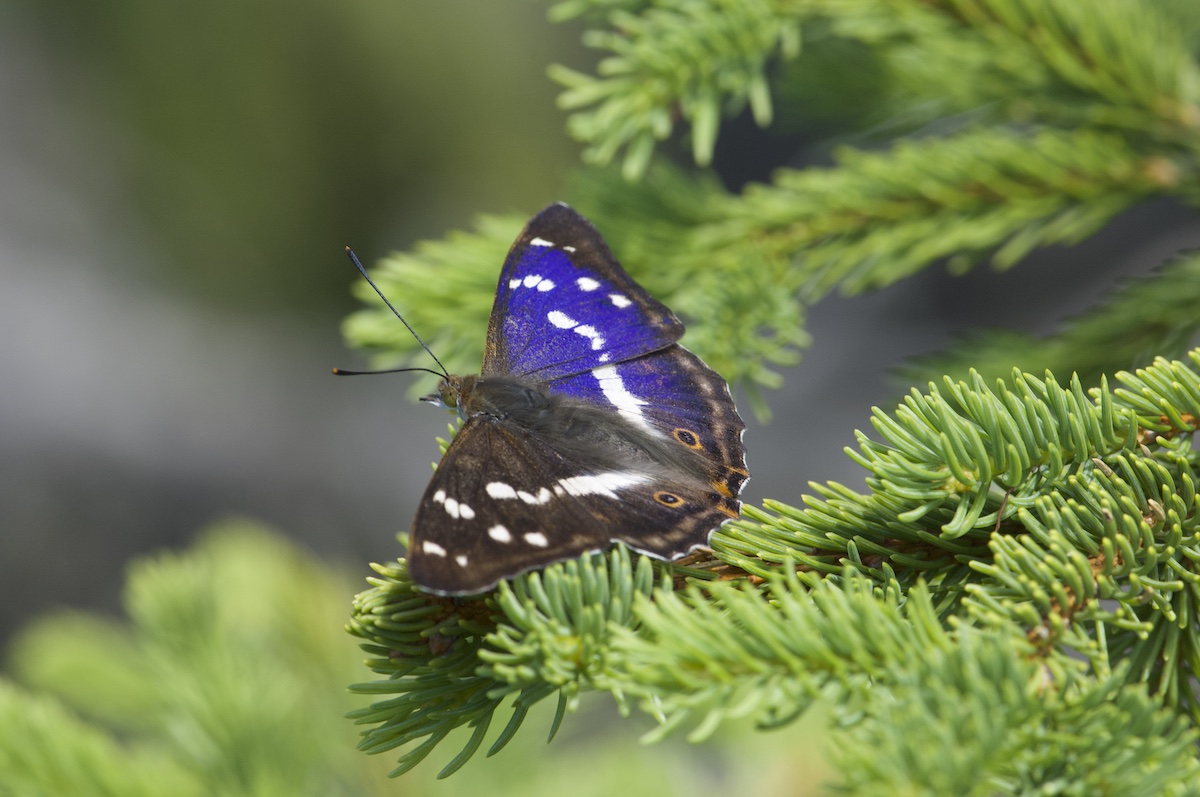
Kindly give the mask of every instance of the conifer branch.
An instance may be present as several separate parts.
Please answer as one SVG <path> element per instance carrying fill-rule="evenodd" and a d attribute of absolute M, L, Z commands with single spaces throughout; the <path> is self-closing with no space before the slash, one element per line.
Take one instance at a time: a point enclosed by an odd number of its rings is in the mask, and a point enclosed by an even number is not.
<path fill-rule="evenodd" d="M 1018 626 L 999 625 L 987 631 L 965 626 L 951 633 L 940 624 L 923 586 L 910 590 L 901 606 L 896 588 L 880 590 L 869 581 L 847 573 L 844 583 L 816 582 L 806 589 L 796 577 L 774 578 L 764 594 L 724 584 L 659 597 L 642 611 L 642 632 L 620 630 L 615 637 L 644 698 L 665 714 L 664 731 L 686 723 L 695 726 L 692 737 L 702 738 L 724 719 L 749 714 L 766 726 L 789 720 L 820 696 L 843 707 L 846 726 L 834 748 L 847 789 L 854 794 L 932 793 L 946 795 L 1016 793 L 1058 777 L 1085 793 L 1159 794 L 1181 786 L 1181 780 L 1200 770 L 1190 748 L 1197 731 L 1138 688 L 1128 688 L 1120 675 L 1089 682 L 1071 661 L 1050 679 L 1028 649 Z M 1156 731 L 1130 739 L 1123 731 L 1131 724 Z"/>
<path fill-rule="evenodd" d="M 352 626 L 385 679 L 357 689 L 389 698 L 357 713 L 368 751 L 403 748 L 397 772 L 412 768 L 457 726 L 474 732 L 442 774 L 456 770 L 486 742 L 497 710 L 510 716 L 490 752 L 511 740 L 530 705 L 553 695 L 559 702 L 552 733 L 583 691 L 607 692 L 661 722 L 654 738 L 679 728 L 700 739 L 734 716 L 769 725 L 789 722 L 820 695 L 841 711 L 845 785 L 863 795 L 934 786 L 953 794 L 1015 793 L 1057 780 L 1075 793 L 1195 793 L 1196 742 L 1200 536 L 1196 496 L 1200 457 L 1191 447 L 1200 416 L 1200 351 L 1106 379 L 1114 364 L 1174 351 L 1196 329 L 1196 257 L 1187 255 L 1046 342 L 1023 341 L 1031 365 L 937 379 L 890 413 L 878 410 L 850 456 L 867 470 L 866 492 L 818 483 L 800 507 L 769 500 L 712 534 L 713 561 L 684 569 L 632 558 L 622 548 L 518 577 L 492 597 L 454 602 L 417 593 L 400 564 L 387 567 L 357 607 Z M 718 0 L 569 0 L 555 5 L 555 17 L 585 16 L 597 26 L 587 41 L 611 53 L 594 77 L 557 68 L 572 128 L 595 161 L 624 158 L 624 181 L 603 170 L 582 175 L 572 197 L 603 231 L 632 275 L 686 320 L 689 346 L 735 383 L 772 385 L 771 364 L 792 361 L 803 344 L 803 305 L 833 290 L 862 291 L 889 284 L 941 261 L 960 271 L 982 260 L 1007 268 L 1038 247 L 1081 240 L 1123 210 L 1151 197 L 1173 196 L 1195 203 L 1200 150 L 1196 26 L 1181 3 L 1054 0 Z M 654 148 L 681 120 L 691 125 L 693 158 L 707 162 L 721 117 L 749 104 L 762 124 L 771 117 L 770 71 L 781 59 L 798 57 L 799 32 L 826 31 L 865 46 L 893 80 L 885 108 L 900 127 L 937 121 L 940 131 L 869 153 L 842 149 L 829 169 L 785 170 L 738 196 L 650 161 Z M 476 233 L 389 260 L 376 275 L 456 369 L 477 364 L 497 269 L 523 219 L 484 219 Z M 348 338 L 394 357 L 412 348 L 390 318 L 371 310 L 347 323 Z"/>
<path fill-rule="evenodd" d="M 626 148 L 626 171 L 650 178 L 636 186 L 595 171 L 576 182 L 575 192 L 633 274 L 689 324 L 689 345 L 733 382 L 755 388 L 779 384 L 772 366 L 794 362 L 807 341 L 802 328 L 805 304 L 836 288 L 851 293 L 886 285 L 943 260 L 959 271 L 985 259 L 1003 269 L 1038 247 L 1081 240 L 1121 211 L 1154 196 L 1176 196 L 1195 203 L 1200 151 L 1200 66 L 1191 53 L 1195 30 L 1183 4 L 1060 0 L 942 0 L 790 0 L 738 2 L 574 0 L 554 6 L 556 18 L 586 16 L 603 24 L 588 40 L 612 52 L 596 78 L 560 69 L 554 73 L 571 85 L 563 101 L 577 110 L 570 124 L 599 162 Z M 889 109 L 914 125 L 958 111 L 968 112 L 946 135 L 909 140 L 883 152 L 840 151 L 833 169 L 780 170 L 773 181 L 731 198 L 711 181 L 690 180 L 648 165 L 654 141 L 671 132 L 674 108 L 694 126 L 694 150 L 707 159 L 718 117 L 749 101 L 765 123 L 770 100 L 764 77 L 775 57 L 796 55 L 796 31 L 817 24 L 868 47 L 895 78 Z M 387 260 L 375 276 L 418 328 L 435 334 L 434 349 L 449 353 L 453 369 L 475 367 L 497 267 L 523 218 L 483 218 L 475 235 L 458 235 Z M 345 329 L 350 342 L 380 352 L 379 364 L 393 365 L 413 344 L 383 312 L 352 316 Z"/>
<path fill-rule="evenodd" d="M 498 593 L 479 599 L 437 599 L 417 591 L 408 578 L 404 560 L 389 566 L 374 565 L 381 578 L 372 580 L 374 588 L 357 596 L 349 632 L 365 640 L 361 647 L 374 657 L 366 665 L 389 680 L 353 685 L 352 692 L 375 695 L 396 695 L 350 714 L 358 724 L 377 726 L 364 732 L 359 748 L 373 754 L 418 741 L 399 759 L 394 776 L 419 764 L 453 729 L 466 725 L 476 729 L 466 746 L 438 775 L 444 778 L 458 769 L 480 748 L 497 709 L 511 701 L 508 724 L 488 750 L 489 757 L 503 748 L 519 727 L 531 705 L 556 694 L 561 704 L 550 738 L 581 689 L 592 689 L 605 670 L 610 627 L 631 623 L 634 594 L 649 594 L 656 585 L 651 561 L 642 556 L 635 564 L 622 546 L 606 556 L 597 555 L 552 566 L 501 585 Z"/>
<path fill-rule="evenodd" d="M 627 175 L 642 174 L 655 140 L 667 137 L 674 123 L 667 110 L 676 107 L 693 128 L 693 142 L 708 140 L 722 101 L 734 114 L 748 96 L 760 126 L 769 123 L 769 101 L 765 69 L 770 57 L 798 58 L 802 29 L 826 21 L 834 34 L 871 45 L 896 79 L 899 102 L 935 98 L 937 115 L 999 102 L 994 118 L 1070 127 L 1089 126 L 1139 134 L 1195 153 L 1195 134 L 1200 125 L 1200 106 L 1194 93 L 1198 72 L 1186 34 L 1191 28 L 1186 7 L 1105 0 L 1084 4 L 1067 0 L 979 0 L 975 2 L 893 2 L 889 0 L 786 0 L 728 4 L 662 0 L 612 10 L 612 3 L 573 1 L 557 5 L 558 17 L 588 15 L 607 24 L 587 34 L 589 43 L 612 52 L 595 78 L 558 67 L 551 74 L 568 88 L 559 103 L 573 111 L 570 132 L 589 144 L 592 160 L 603 164 L 625 147 Z M 705 163 L 711 149 L 692 147 L 698 163 Z M 723 79 L 705 78 L 710 63 Z"/>
<path fill-rule="evenodd" d="M 1119 675 L 1092 682 L 1048 683 L 1019 654 L 1020 644 L 1002 636 L 964 627 L 950 650 L 926 649 L 917 654 L 925 664 L 911 668 L 885 689 L 874 690 L 868 709 L 870 719 L 849 727 L 839 742 L 836 755 L 847 793 L 862 795 L 920 794 L 965 795 L 1027 794 L 1060 786 L 1084 794 L 1114 794 L 1148 796 L 1197 794 L 1196 730 L 1137 686 L 1129 687 Z"/>
<path fill-rule="evenodd" d="M 960 677 L 963 703 L 1023 696 L 1000 709 L 1018 738 L 1044 722 L 1085 723 L 1080 707 L 1108 694 L 1116 711 L 1162 731 L 1146 744 L 1176 751 L 1196 733 L 1159 705 L 1200 718 L 1193 682 L 1200 660 L 1192 634 L 1178 634 L 1179 623 L 1196 615 L 1200 530 L 1196 490 L 1200 459 L 1190 442 L 1200 423 L 1200 349 L 1187 362 L 1159 360 L 1147 369 L 1115 375 L 1120 387 L 1110 391 L 1105 380 L 1087 396 L 1076 378 L 1066 385 L 1020 373 L 990 389 L 979 378 L 912 393 L 894 413 L 873 415 L 882 444 L 862 436 L 854 458 L 871 472 L 866 495 L 824 484 L 802 509 L 771 502 L 713 533 L 717 572 L 745 572 L 752 577 L 739 585 L 701 579 L 681 593 L 643 557 L 635 565 L 623 548 L 519 577 L 492 597 L 456 602 L 422 595 L 409 584 L 402 565 L 378 569 L 385 577 L 359 599 L 351 629 L 377 657 L 370 666 L 390 679 L 357 687 L 363 693 L 396 695 L 354 715 L 367 725 L 363 748 L 374 752 L 423 739 L 402 757 L 399 772 L 417 764 L 455 725 L 470 724 L 478 732 L 444 772 L 454 771 L 483 743 L 488 723 L 505 698 L 515 698 L 513 717 L 492 752 L 511 737 L 530 703 L 557 693 L 561 716 L 581 691 L 598 690 L 635 699 L 662 724 L 654 738 L 683 726 L 698 740 L 732 717 L 749 716 L 765 726 L 794 720 L 818 695 L 871 717 L 878 686 L 908 684 L 913 701 L 940 667 L 981 667 L 1013 683 L 990 696 Z M 1055 749 L 1055 762 L 1092 752 L 1065 742 Z M 1181 753 L 1169 766 L 1179 773 L 1197 765 Z M 1007 762 L 988 774 L 1001 779 L 1017 776 Z M 904 742 L 894 737 L 885 745 L 904 756 Z"/>
<path fill-rule="evenodd" d="M 996 266 L 1011 266 L 1036 246 L 1078 241 L 1136 202 L 1175 189 L 1163 181 L 1160 158 L 1144 158 L 1113 135 L 1045 130 L 1035 135 L 983 129 L 948 138 L 906 143 L 883 155 L 842 151 L 838 168 L 778 172 L 775 185 L 752 187 L 740 198 L 722 196 L 712 185 L 695 182 L 698 211 L 672 222 L 638 221 L 648 229 L 628 234 L 635 246 L 621 257 L 627 269 L 689 324 L 687 345 L 736 384 L 771 387 L 779 383 L 771 367 L 792 362 L 808 340 L 803 330 L 804 305 L 836 287 L 850 293 L 885 286 L 946 258 L 958 269 L 988 256 Z M 430 346 L 445 353 L 451 370 L 477 368 L 498 265 L 524 220 L 489 218 L 480 221 L 478 232 L 420 245 L 415 253 L 392 256 L 373 275 L 418 330 L 433 330 Z M 366 289 L 360 294 L 380 308 L 349 317 L 345 334 L 353 344 L 381 351 L 379 367 L 395 365 L 400 352 L 416 352 L 415 343 Z M 647 186 L 626 191 L 661 207 L 688 189 L 689 182 L 664 169 Z M 601 210 L 621 204 L 610 179 L 595 173 L 580 180 L 581 189 Z"/>
<path fill-rule="evenodd" d="M 612 53 L 600 62 L 598 79 L 562 66 L 551 67 L 550 75 L 567 89 L 558 99 L 561 108 L 578 111 L 570 117 L 569 129 L 576 138 L 590 143 L 584 158 L 593 163 L 607 164 L 621 148 L 625 150 L 624 172 L 630 179 L 644 174 L 657 143 L 672 134 L 674 110 L 690 123 L 692 151 L 698 165 L 710 163 L 722 112 L 734 114 L 748 103 L 757 122 L 765 126 L 771 122 L 772 106 L 764 67 L 772 56 L 795 57 L 799 48 L 799 20 L 767 0 L 717 0 L 709 3 L 661 2 L 634 10 L 616 9 L 607 14 L 610 30 L 591 30 L 584 37 L 585 44 Z M 558 8 L 561 16 L 576 12 L 568 4 Z"/>
<path fill-rule="evenodd" d="M 765 257 L 797 262 L 788 285 L 815 300 L 835 287 L 850 293 L 885 286 L 947 257 L 959 271 L 986 256 L 998 267 L 1010 267 L 1035 248 L 1053 243 L 1073 243 L 1092 233 L 1120 211 L 1162 190 L 1155 160 L 1147 160 L 1114 136 L 1085 131 L 1042 130 L 1036 133 L 983 129 L 944 138 L 903 142 L 884 155 L 842 151 L 837 168 L 778 172 L 773 186 L 755 186 L 731 204 L 726 222 L 708 229 L 707 244 L 718 249 L 735 240 L 760 240 Z"/>
<path fill-rule="evenodd" d="M 931 3 L 843 0 L 828 0 L 807 6 L 831 19 L 838 34 L 863 41 L 890 53 L 889 64 L 905 73 L 904 86 L 916 94 L 934 93 L 928 77 L 937 74 L 938 94 L 946 87 L 960 108 L 998 100 L 1012 107 L 1024 96 L 1026 112 L 1044 121 L 1069 125 L 1084 123 L 1160 132 L 1194 130 L 1198 117 L 1191 83 L 1196 72 L 1188 37 L 1190 12 L 1182 5 L 1128 3 L 1112 0 L 1081 4 L 1063 0 L 981 0 L 969 3 L 952 0 Z M 922 58 L 912 57 L 920 47 Z"/>
<path fill-rule="evenodd" d="M 59 611 L 24 628 L 7 651 L 0 684 L 0 794 L 99 797 L 144 796 L 385 794 L 374 786 L 386 772 L 352 749 L 353 732 L 341 715 L 355 704 L 340 687 L 361 672 L 361 665 L 334 632 L 344 616 L 348 580 L 283 537 L 248 521 L 228 521 L 201 534 L 189 549 L 143 556 L 131 563 L 123 595 L 124 619 L 105 612 Z"/>

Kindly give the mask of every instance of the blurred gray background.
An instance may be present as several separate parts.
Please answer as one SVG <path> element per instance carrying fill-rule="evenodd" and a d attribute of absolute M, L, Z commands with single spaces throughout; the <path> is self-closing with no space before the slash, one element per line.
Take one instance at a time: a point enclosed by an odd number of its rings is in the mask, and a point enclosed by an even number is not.
<path fill-rule="evenodd" d="M 324 556 L 369 574 L 365 562 L 396 557 L 395 532 L 408 526 L 449 416 L 406 399 L 407 376 L 336 380 L 328 369 L 364 364 L 341 343 L 340 320 L 357 306 L 348 292 L 356 277 L 341 251 L 350 242 L 366 262 L 467 225 L 480 211 L 530 214 L 562 194 L 577 157 L 544 69 L 554 61 L 589 70 L 596 56 L 579 45 L 580 24 L 551 25 L 544 4 L 525 0 L 336 3 L 230 0 L 201 4 L 16 0 L 0 8 L 0 398 L 0 640 L 39 611 L 62 605 L 116 612 L 123 568 L 133 556 L 185 544 L 205 523 L 234 513 L 264 519 Z M 776 416 L 769 429 L 749 420 L 750 497 L 799 501 L 809 479 L 862 485 L 863 472 L 841 454 L 876 404 L 890 408 L 900 394 L 889 370 L 980 325 L 1044 330 L 1095 301 L 1123 275 L 1145 271 L 1182 248 L 1200 246 L 1200 223 L 1184 208 L 1163 201 L 1133 210 L 1081 246 L 1040 251 L 1008 275 L 981 269 L 957 279 L 936 270 L 868 297 L 827 300 L 811 312 L 813 347 L 769 401 Z M 805 132 L 766 133 L 740 118 L 723 131 L 715 167 L 731 189 L 768 177 L 772 168 L 824 160 L 827 149 Z"/>

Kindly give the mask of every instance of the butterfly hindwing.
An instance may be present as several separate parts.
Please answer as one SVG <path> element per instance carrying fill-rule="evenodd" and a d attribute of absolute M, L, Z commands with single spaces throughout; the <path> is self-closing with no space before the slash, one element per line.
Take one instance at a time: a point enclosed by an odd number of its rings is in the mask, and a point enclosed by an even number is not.
<path fill-rule="evenodd" d="M 683 326 L 669 309 L 653 298 L 622 269 L 595 228 L 573 209 L 558 203 L 547 208 L 532 219 L 511 248 L 500 277 L 490 320 L 482 374 L 518 374 L 541 380 L 552 380 L 667 347 L 682 336 Z"/>
<path fill-rule="evenodd" d="M 719 483 L 715 488 L 727 498 L 736 499 L 747 477 L 742 436 L 745 426 L 736 409 L 724 380 L 698 357 L 677 344 L 666 349 L 585 373 L 553 381 L 548 387 L 551 391 L 576 397 L 599 406 L 610 406 L 624 418 L 708 461 L 710 481 Z M 741 506 L 735 499 L 725 504 L 735 510 Z"/>

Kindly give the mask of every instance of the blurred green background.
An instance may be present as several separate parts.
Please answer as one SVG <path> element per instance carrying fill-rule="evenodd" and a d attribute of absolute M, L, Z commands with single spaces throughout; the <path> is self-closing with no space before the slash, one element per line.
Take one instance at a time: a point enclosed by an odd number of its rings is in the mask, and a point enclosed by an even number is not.
<path fill-rule="evenodd" d="M 233 514 L 263 519 L 329 562 L 347 563 L 346 609 L 368 561 L 395 558 L 394 533 L 409 523 L 448 417 L 408 402 L 404 376 L 338 381 L 328 368 L 363 364 L 341 341 L 340 320 L 356 306 L 348 289 L 357 277 L 341 253 L 349 242 L 366 262 L 462 227 L 483 211 L 529 214 L 565 194 L 580 148 L 568 139 L 545 67 L 556 62 L 590 72 L 596 57 L 579 43 L 583 25 L 548 23 L 545 4 L 530 0 L 346 2 L 222 0 L 205 4 L 16 0 L 0 5 L 0 416 L 0 640 L 53 606 L 70 606 L 117 614 L 123 569 L 136 555 L 189 544 L 206 524 Z M 1178 205 L 1158 201 L 1134 210 L 1079 247 L 1038 252 L 1019 268 L 1020 279 L 980 269 L 959 280 L 933 272 L 853 302 L 832 298 L 812 311 L 814 348 L 770 402 L 777 416 L 769 434 L 753 421 L 748 436 L 751 501 L 769 495 L 795 501 L 809 478 L 861 483 L 861 473 L 840 454 L 873 405 L 895 400 L 886 372 L 907 357 L 944 346 L 965 328 L 1002 322 L 1047 330 L 1061 317 L 1091 304 L 1120 274 L 1135 273 L 1200 240 L 1200 224 Z M 743 117 L 723 128 L 714 166 L 731 190 L 780 166 L 826 160 L 822 127 L 796 119 L 794 107 L 781 131 L 761 132 Z M 353 641 L 334 626 L 331 637 L 355 659 Z M 577 785 L 573 763 L 553 777 Z M 723 769 L 716 756 L 701 751 L 706 766 Z M 617 730 L 633 751 L 633 729 Z M 722 792 L 738 786 L 713 774 Z"/>
<path fill-rule="evenodd" d="M 116 1 L 99 4 L 30 0 L 0 6 L 0 325 L 0 507 L 0 662 L 27 687 L 60 695 L 71 710 L 0 693 L 9 739 L 41 740 L 58 751 L 33 767 L 65 787 L 74 766 L 98 793 L 123 793 L 141 778 L 183 788 L 240 768 L 297 767 L 311 784 L 361 768 L 362 793 L 606 793 L 617 782 L 629 794 L 732 788 L 734 778 L 762 775 L 762 752 L 743 765 L 713 747 L 637 745 L 648 724 L 619 721 L 610 701 L 592 696 L 550 749 L 543 744 L 550 717 L 540 710 L 512 748 L 444 783 L 433 783 L 455 741 L 407 779 L 386 780 L 394 755 L 366 758 L 352 749 L 358 732 L 341 714 L 369 701 L 344 694 L 345 684 L 371 678 L 343 625 L 371 561 L 398 555 L 394 533 L 408 525 L 448 418 L 408 401 L 404 378 L 337 380 L 328 369 L 364 362 L 341 343 L 340 320 L 357 306 L 348 289 L 358 278 L 341 251 L 350 242 L 367 262 L 470 223 L 478 212 L 530 213 L 561 197 L 579 148 L 566 137 L 545 67 L 555 61 L 589 69 L 595 58 L 579 45 L 580 25 L 550 25 L 544 5 L 524 0 L 328 4 L 263 0 L 192 4 Z M 197 579 L 166 588 L 174 604 L 195 603 L 195 651 L 163 651 L 144 614 L 161 599 L 145 591 L 189 572 Z M 204 529 L 230 515 L 263 519 L 337 569 L 334 582 L 259 541 L 257 527 L 235 522 L 210 543 Z M 73 711 L 122 740 L 83 745 L 108 763 L 76 756 Z M 13 788 L 21 751 L 0 744 L 0 795 Z M 241 689 L 204 682 L 228 666 L 240 673 Z M 582 777 L 601 736 L 608 740 L 596 779 Z M 254 794 L 295 786 L 297 778 L 268 776 Z M 230 733 L 224 764 L 203 746 Z M 211 610 L 233 625 L 210 629 L 201 617 Z M 807 752 L 770 777 L 820 758 Z M 254 705 L 282 698 L 281 706 L 261 716 Z M 216 725 L 178 731 L 180 718 L 203 723 Z M 152 564 L 165 548 L 184 558 Z"/>
<path fill-rule="evenodd" d="M 0 316 L 1 320 L 0 483 L 5 529 L 0 541 L 0 631 L 9 632 L 32 613 L 55 603 L 114 607 L 124 561 L 136 553 L 185 542 L 207 521 L 233 513 L 265 518 L 322 552 L 358 561 L 395 556 L 394 532 L 407 525 L 447 418 L 408 406 L 403 378 L 336 380 L 328 369 L 363 364 L 341 344 L 340 320 L 355 307 L 348 288 L 357 277 L 341 250 L 352 243 L 367 262 L 469 223 L 479 211 L 533 211 L 559 197 L 578 148 L 566 138 L 545 68 L 553 60 L 588 66 L 575 27 L 549 24 L 542 5 L 530 2 L 349 2 L 81 3 L 6 2 L 0 10 L 0 90 L 6 110 L 0 123 Z"/>

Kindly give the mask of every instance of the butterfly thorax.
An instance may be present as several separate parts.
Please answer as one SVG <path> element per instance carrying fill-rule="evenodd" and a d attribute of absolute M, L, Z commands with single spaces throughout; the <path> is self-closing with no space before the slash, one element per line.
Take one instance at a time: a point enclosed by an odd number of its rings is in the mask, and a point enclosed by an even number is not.
<path fill-rule="evenodd" d="M 487 377 L 469 375 L 451 377 L 443 389 L 443 395 L 449 393 L 453 400 L 453 407 L 464 420 L 477 416 L 485 416 L 494 420 L 511 421 L 521 426 L 538 427 L 545 423 L 553 402 L 548 386 L 544 383 L 515 376 L 499 376 Z"/>

